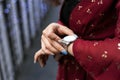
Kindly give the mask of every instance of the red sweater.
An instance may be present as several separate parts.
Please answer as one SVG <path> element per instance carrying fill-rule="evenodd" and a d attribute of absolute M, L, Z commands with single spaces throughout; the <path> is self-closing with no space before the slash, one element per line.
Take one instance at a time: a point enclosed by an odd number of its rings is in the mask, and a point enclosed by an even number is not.
<path fill-rule="evenodd" d="M 75 7 L 70 15 L 69 22 L 69 27 L 80 37 L 74 42 L 73 47 L 73 49 L 74 57 L 70 56 L 64 56 L 59 64 L 57 79 L 58 80 L 120 80 L 120 36 L 120 0 L 81 0 Z M 62 24 L 62 21 L 58 22 Z"/>

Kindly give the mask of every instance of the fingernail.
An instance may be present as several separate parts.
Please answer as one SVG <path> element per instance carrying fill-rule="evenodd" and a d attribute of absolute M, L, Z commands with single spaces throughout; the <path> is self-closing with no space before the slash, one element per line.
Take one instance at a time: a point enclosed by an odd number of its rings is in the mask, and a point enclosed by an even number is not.
<path fill-rule="evenodd" d="M 66 50 L 62 50 L 61 52 L 63 55 L 67 55 L 68 53 Z"/>
<path fill-rule="evenodd" d="M 34 61 L 34 65 L 36 63 L 35 59 Z"/>

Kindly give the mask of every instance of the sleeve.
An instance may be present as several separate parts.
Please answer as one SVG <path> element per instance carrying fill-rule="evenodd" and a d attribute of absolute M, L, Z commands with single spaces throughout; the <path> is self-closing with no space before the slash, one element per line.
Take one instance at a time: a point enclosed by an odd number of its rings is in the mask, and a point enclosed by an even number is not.
<path fill-rule="evenodd" d="M 79 63 L 87 72 L 95 75 L 96 76 L 100 75 L 101 74 L 106 70 L 112 66 L 114 65 L 114 68 L 116 68 L 116 72 L 118 72 L 119 73 L 119 77 L 120 75 L 120 70 L 118 70 L 118 67 L 120 67 L 120 38 L 119 40 L 120 36 L 120 1 L 119 1 L 116 7 L 118 11 L 118 20 L 116 25 L 115 36 L 113 39 L 110 39 L 108 38 L 104 40 L 100 41 L 91 41 L 87 40 L 79 39 L 76 40 L 73 45 L 73 50 L 74 56 Z"/>
<path fill-rule="evenodd" d="M 57 23 L 63 25 L 64 25 L 62 21 L 60 20 L 58 20 Z"/>

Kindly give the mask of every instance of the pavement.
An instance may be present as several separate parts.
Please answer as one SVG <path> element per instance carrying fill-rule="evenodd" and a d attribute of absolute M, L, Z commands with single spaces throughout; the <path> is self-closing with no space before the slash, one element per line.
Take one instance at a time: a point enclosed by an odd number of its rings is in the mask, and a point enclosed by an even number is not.
<path fill-rule="evenodd" d="M 25 52 L 25 57 L 23 62 L 22 65 L 21 65 L 16 73 L 16 79 L 14 80 L 56 80 L 57 66 L 58 68 L 57 64 L 58 64 L 53 58 L 53 56 L 50 56 L 48 62 L 47 60 L 47 65 L 43 68 L 40 67 L 38 63 L 34 64 L 33 61 L 34 53 L 38 50 L 40 49 L 40 38 L 42 30 L 50 23 L 52 22 L 56 22 L 58 19 L 59 14 L 60 6 L 56 7 L 51 7 L 47 13 L 47 14 L 42 21 L 41 26 L 41 27 L 40 31 L 36 37 L 32 42 L 32 43 L 31 47 L 27 50 Z"/>

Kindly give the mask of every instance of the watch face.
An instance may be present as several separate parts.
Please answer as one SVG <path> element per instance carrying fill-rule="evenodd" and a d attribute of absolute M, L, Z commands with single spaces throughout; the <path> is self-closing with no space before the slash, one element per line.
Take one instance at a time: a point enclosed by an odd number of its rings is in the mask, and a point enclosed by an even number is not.
<path fill-rule="evenodd" d="M 71 36 L 67 36 L 62 39 L 69 42 L 75 41 L 73 40 L 76 40 L 77 36 L 78 35 L 69 35 Z"/>

